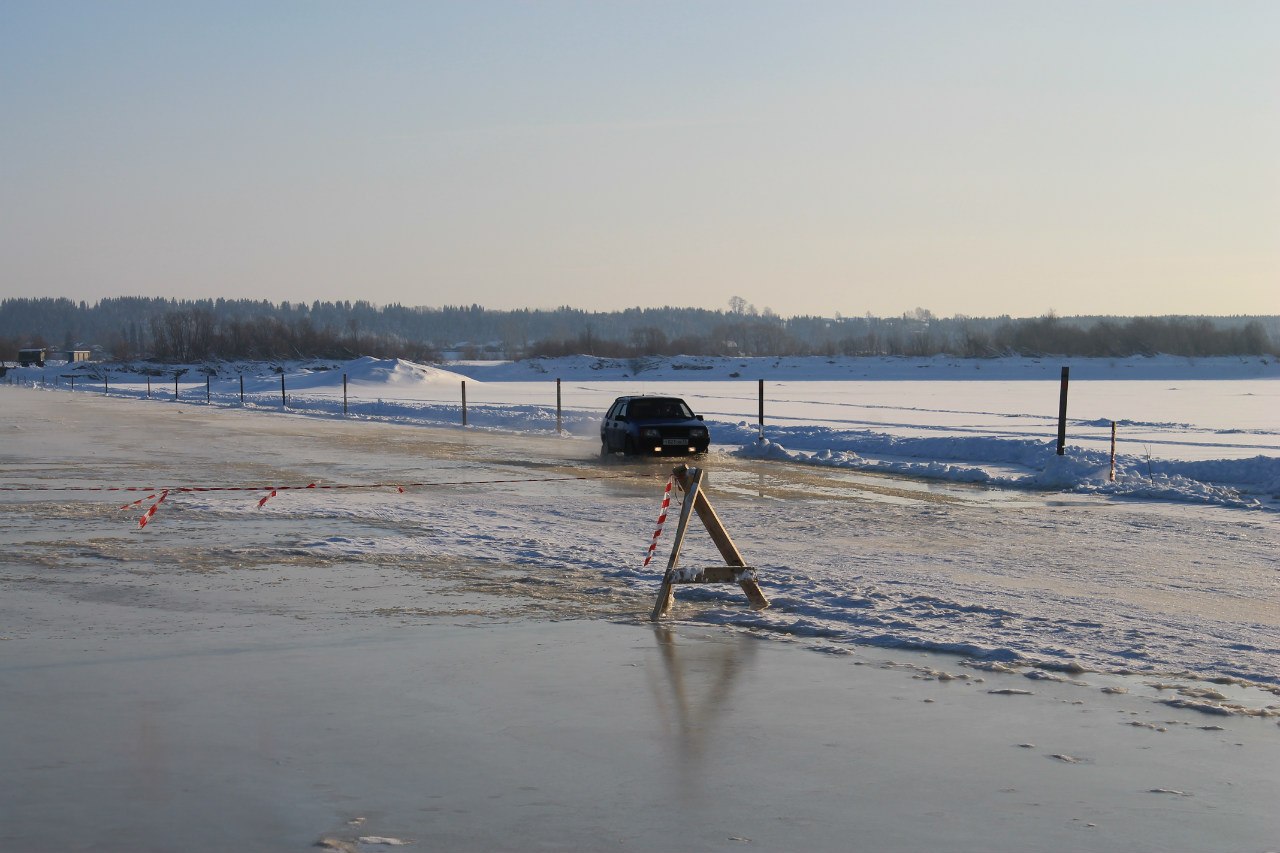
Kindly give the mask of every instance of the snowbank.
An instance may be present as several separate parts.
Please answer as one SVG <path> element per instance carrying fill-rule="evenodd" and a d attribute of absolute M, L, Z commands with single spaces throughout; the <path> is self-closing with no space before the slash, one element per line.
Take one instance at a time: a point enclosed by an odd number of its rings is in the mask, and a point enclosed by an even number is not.
<path fill-rule="evenodd" d="M 1248 509 L 1280 510 L 1280 431 L 1271 402 L 1280 392 L 1280 363 L 1266 358 L 1189 359 L 1164 356 L 1125 359 L 783 358 L 776 359 L 672 358 L 609 359 L 578 357 L 517 362 L 456 362 L 446 369 L 396 359 L 275 363 L 224 362 L 181 366 L 86 364 L 9 370 L 8 381 L 68 389 L 98 392 L 173 400 L 172 383 L 179 372 L 179 400 L 330 417 L 366 418 L 429 425 L 460 426 L 460 382 L 474 383 L 467 412 L 469 428 L 566 433 L 594 441 L 601 414 L 615 394 L 658 391 L 685 395 L 706 418 L 717 451 L 758 459 L 1017 489 L 1062 490 L 1136 499 L 1189 502 Z M 1110 480 L 1106 437 L 1112 421 L 1091 415 L 1071 421 L 1068 453 L 1055 455 L 1057 379 L 1063 364 L 1071 367 L 1076 396 L 1101 387 L 1115 391 L 1094 400 L 1108 411 L 1132 409 L 1156 415 L 1147 419 L 1117 417 L 1128 451 L 1117 455 L 1115 481 Z M 766 379 L 773 389 L 766 440 L 743 414 L 755 408 L 754 379 Z M 558 419 L 550 382 L 562 379 L 570 393 Z M 1198 382 L 1197 392 L 1177 393 Z M 351 392 L 344 400 L 343 375 Z M 1041 382 L 1046 391 L 1022 383 Z M 288 402 L 281 400 L 282 376 Z"/>
<path fill-rule="evenodd" d="M 882 453 L 887 445 L 892 453 L 877 459 L 858 454 L 858 438 L 845 435 L 837 440 L 842 449 L 827 448 L 805 451 L 789 450 L 779 442 L 766 438 L 746 442 L 733 453 L 739 457 L 766 459 L 819 466 L 869 471 L 928 479 L 1022 489 L 1068 491 L 1129 498 L 1200 503 L 1239 508 L 1280 510 L 1280 458 L 1261 456 L 1248 460 L 1215 460 L 1203 462 L 1157 461 L 1129 455 L 1117 455 L 1115 481 L 1109 480 L 1110 464 L 1108 455 L 1071 446 L 1065 455 L 1056 455 L 1056 442 L 984 438 L 972 439 L 906 439 L 889 436 L 866 436 L 866 453 Z M 982 463 L 1012 463 L 1029 469 L 1027 474 L 1002 476 L 990 473 Z M 955 461 L 941 462 L 931 456 L 936 451 Z M 745 423 L 739 430 L 750 430 Z"/>

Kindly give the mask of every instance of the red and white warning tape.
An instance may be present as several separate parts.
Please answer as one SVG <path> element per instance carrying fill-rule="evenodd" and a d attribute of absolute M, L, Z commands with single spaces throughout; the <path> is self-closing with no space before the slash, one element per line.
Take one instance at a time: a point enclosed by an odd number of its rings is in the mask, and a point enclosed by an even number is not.
<path fill-rule="evenodd" d="M 142 528 L 146 526 L 149 521 L 156 513 L 160 504 L 167 498 L 170 491 L 166 489 L 161 491 L 158 498 L 148 509 L 139 520 L 139 527 Z"/>
<path fill-rule="evenodd" d="M 648 566 L 656 550 L 657 545 L 667 518 L 671 500 L 671 494 L 675 478 L 673 476 L 668 478 L 664 490 L 659 517 L 656 524 L 656 528 L 652 536 L 648 551 L 642 567 Z"/>
<path fill-rule="evenodd" d="M 120 510 L 132 509 L 150 501 L 154 501 L 139 519 L 139 527 L 144 528 L 156 513 L 160 504 L 172 493 L 235 492 L 266 492 L 256 506 L 260 509 L 272 498 L 277 497 L 280 491 L 299 490 L 337 490 L 394 488 L 401 494 L 409 487 L 477 486 L 548 482 L 594 480 L 627 478 L 631 474 L 524 478 L 492 480 L 356 484 L 321 484 L 313 482 L 303 486 L 185 486 L 164 488 L 153 486 L 0 486 L 0 492 L 149 492 L 147 496 L 121 506 Z M 663 521 L 668 501 L 664 503 Z M 671 485 L 669 480 L 667 488 L 669 493 Z"/>
<path fill-rule="evenodd" d="M 0 492 L 148 492 L 157 493 L 163 490 L 174 492 L 215 492 L 248 491 L 254 492 L 316 489 L 323 490 L 396 488 L 402 491 L 407 487 L 478 486 L 508 484 L 615 479 L 632 478 L 635 474 L 614 474 L 610 475 L 593 475 L 483 480 L 385 483 L 329 484 L 312 483 L 299 486 L 183 486 L 179 487 L 139 486 L 65 486 L 43 485 L 0 486 Z"/>

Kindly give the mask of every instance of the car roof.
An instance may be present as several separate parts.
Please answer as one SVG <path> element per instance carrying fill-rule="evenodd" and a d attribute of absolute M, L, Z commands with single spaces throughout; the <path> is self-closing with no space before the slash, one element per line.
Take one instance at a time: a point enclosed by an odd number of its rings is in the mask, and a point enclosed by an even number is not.
<path fill-rule="evenodd" d="M 671 401 L 685 402 L 682 398 L 668 395 L 626 395 L 615 399 L 615 403 L 623 401 L 640 400 Z"/>

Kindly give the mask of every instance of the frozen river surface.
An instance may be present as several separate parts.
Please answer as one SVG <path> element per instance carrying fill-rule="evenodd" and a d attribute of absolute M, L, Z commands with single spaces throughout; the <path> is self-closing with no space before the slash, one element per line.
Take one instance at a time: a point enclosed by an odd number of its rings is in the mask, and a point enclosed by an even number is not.
<path fill-rule="evenodd" d="M 751 612 L 737 586 L 679 586 L 671 620 L 649 627 L 660 568 L 642 568 L 670 461 L 600 461 L 591 437 L 438 427 L 0 388 L 0 709 L 0 849 L 170 850 L 386 849 L 387 838 L 431 849 L 664 849 L 676 838 L 684 849 L 849 850 L 851 838 L 874 850 L 1263 850 L 1275 837 L 1280 589 L 1276 512 L 924 481 L 712 452 L 703 460 L 710 495 L 773 605 Z M 713 565 L 720 559 L 697 527 L 687 537 L 682 565 Z"/>
<path fill-rule="evenodd" d="M 1146 501 L 1115 502 L 1091 495 L 1014 491 L 787 464 L 719 451 L 701 460 L 723 514 L 775 605 L 753 613 L 726 587 L 681 588 L 677 617 L 811 642 L 833 650 L 860 644 L 953 652 L 978 667 L 1013 667 L 1039 679 L 1086 671 L 1147 674 L 1152 678 L 1230 679 L 1280 689 L 1280 515 L 1270 512 Z M 435 429 L 170 405 L 14 390 L 8 399 L 54 398 L 98 418 L 134 419 L 138 427 L 104 432 L 102 441 L 59 442 L 60 424 L 16 417 L 5 440 L 5 485 L 36 487 L 33 492 L 0 492 L 9 507 L 0 534 L 7 550 L 67 571 L 95 572 L 107 566 L 194 566 L 371 563 L 413 571 L 427 560 L 492 566 L 495 575 L 467 586 L 472 590 L 509 585 L 546 597 L 568 614 L 652 594 L 657 570 L 640 568 L 671 462 L 600 460 L 591 438 Z M 116 508 L 118 494 L 39 490 L 96 485 L 168 486 L 171 490 L 145 532 Z M 399 493 L 393 487 L 281 492 L 259 508 L 263 487 L 428 483 Z M 719 560 L 706 537 L 690 535 L 683 560 L 690 566 Z M 1267 705 L 1276 697 L 1222 695 L 1227 705 Z M 179 488 L 242 486 L 260 491 L 179 492 Z M 299 446 L 306 447 L 306 464 L 277 465 Z M 110 573 L 103 582 L 131 584 L 135 575 Z"/>

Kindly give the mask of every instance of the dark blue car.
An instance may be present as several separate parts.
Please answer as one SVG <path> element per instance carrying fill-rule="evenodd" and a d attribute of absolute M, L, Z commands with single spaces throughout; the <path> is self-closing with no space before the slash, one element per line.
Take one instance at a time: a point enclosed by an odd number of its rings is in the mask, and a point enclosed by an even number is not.
<path fill-rule="evenodd" d="M 601 426 L 601 455 L 605 456 L 620 451 L 627 455 L 651 455 L 666 454 L 687 455 L 706 452 L 710 442 L 709 433 L 701 415 L 695 415 L 685 401 L 676 397 L 642 396 L 624 396 L 616 399 L 608 411 Z"/>

